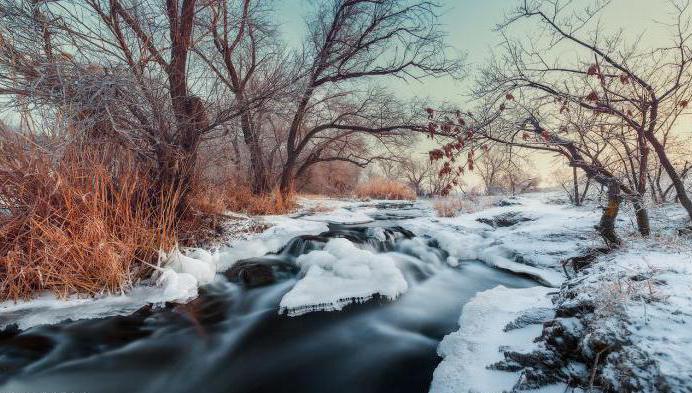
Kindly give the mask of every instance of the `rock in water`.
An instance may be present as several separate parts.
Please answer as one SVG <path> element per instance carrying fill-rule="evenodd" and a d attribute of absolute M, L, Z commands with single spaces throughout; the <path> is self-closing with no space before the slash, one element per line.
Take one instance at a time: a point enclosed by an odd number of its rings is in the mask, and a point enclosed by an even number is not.
<path fill-rule="evenodd" d="M 237 262 L 228 270 L 224 274 L 231 282 L 241 282 L 248 287 L 255 287 L 269 285 L 274 283 L 283 275 L 293 275 L 299 270 L 297 266 L 277 259 L 267 258 L 254 258 Z"/>

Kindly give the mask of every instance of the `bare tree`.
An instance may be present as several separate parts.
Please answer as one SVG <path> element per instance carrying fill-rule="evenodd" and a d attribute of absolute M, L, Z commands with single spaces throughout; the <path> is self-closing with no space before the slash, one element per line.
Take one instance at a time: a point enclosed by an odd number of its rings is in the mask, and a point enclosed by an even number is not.
<path fill-rule="evenodd" d="M 648 234 L 648 219 L 642 202 L 646 192 L 650 145 L 673 184 L 680 202 L 692 218 L 692 204 L 685 189 L 680 175 L 670 159 L 664 143 L 660 140 L 662 133 L 687 108 L 692 76 L 690 69 L 692 60 L 689 42 L 690 24 L 688 20 L 688 2 L 670 2 L 676 14 L 672 27 L 673 43 L 649 51 L 639 50 L 639 41 L 630 46 L 626 45 L 621 33 L 608 36 L 591 23 L 608 2 L 597 2 L 595 7 L 585 9 L 580 13 L 570 4 L 563 4 L 556 0 L 524 1 L 500 27 L 502 31 L 523 20 L 535 21 L 550 34 L 549 40 L 542 45 L 540 41 L 523 42 L 506 38 L 504 56 L 496 61 L 486 74 L 482 89 L 485 93 L 502 91 L 506 94 L 521 91 L 523 95 L 531 91 L 556 100 L 562 112 L 580 108 L 596 113 L 612 124 L 622 124 L 628 134 L 627 139 L 634 140 L 632 155 L 636 155 L 637 175 L 631 180 L 639 200 L 634 200 L 638 214 L 637 218 L 642 234 Z M 563 60 L 551 54 L 572 47 L 578 60 Z M 586 31 L 590 26 L 594 29 L 590 36 Z"/>
<path fill-rule="evenodd" d="M 195 36 L 194 21 L 201 5 L 195 0 L 170 0 L 163 3 L 145 0 L 87 0 L 83 1 L 23 2 L 4 0 L 0 5 L 1 29 L 0 68 L 0 92 L 30 103 L 34 108 L 49 107 L 67 127 L 91 138 L 106 137 L 156 163 L 160 187 L 174 189 L 184 195 L 188 191 L 195 168 L 197 148 L 204 137 L 217 124 L 237 115 L 236 109 L 221 111 L 210 117 L 205 101 L 192 91 L 190 55 Z M 37 25 L 44 34 L 35 35 Z"/>
<path fill-rule="evenodd" d="M 220 0 L 211 3 L 199 20 L 203 30 L 208 31 L 208 39 L 196 47 L 195 51 L 233 97 L 240 111 L 239 124 L 244 143 L 249 153 L 249 174 L 253 192 L 259 194 L 269 192 L 272 185 L 268 160 L 271 153 L 265 152 L 266 147 L 267 125 L 269 112 L 273 109 L 272 104 L 282 99 L 278 96 L 288 94 L 287 89 L 297 77 L 299 62 L 289 57 L 282 48 L 276 28 L 271 21 L 272 11 L 264 1 L 241 0 Z"/>
<path fill-rule="evenodd" d="M 385 90 L 367 84 L 381 77 L 420 78 L 427 76 L 448 74 L 457 70 L 460 63 L 448 60 L 442 34 L 438 29 L 436 12 L 437 5 L 430 1 L 412 0 L 325 0 L 320 3 L 309 25 L 309 32 L 305 46 L 306 71 L 298 83 L 300 93 L 291 120 L 286 142 L 286 161 L 281 175 L 280 190 L 287 194 L 296 175 L 314 163 L 338 160 L 364 166 L 369 160 L 350 150 L 345 142 L 354 135 L 371 136 L 382 142 L 407 130 L 416 128 L 415 113 L 399 103 Z M 323 149 L 328 145 L 340 145 L 344 148 Z"/>

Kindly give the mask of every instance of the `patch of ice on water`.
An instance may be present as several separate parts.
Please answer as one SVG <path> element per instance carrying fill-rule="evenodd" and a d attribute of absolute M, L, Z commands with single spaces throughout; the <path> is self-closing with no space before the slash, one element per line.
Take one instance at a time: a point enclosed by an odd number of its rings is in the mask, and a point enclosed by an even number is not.
<path fill-rule="evenodd" d="M 288 313 L 291 317 L 314 311 L 328 311 L 341 310 L 346 304 L 365 301 L 378 294 L 388 299 L 394 299 L 408 290 L 408 285 L 392 256 L 385 254 L 378 254 L 358 248 L 354 243 L 342 238 L 336 238 L 328 241 L 323 250 L 313 251 L 298 258 L 297 262 L 301 267 L 304 275 L 293 288 L 282 299 L 280 305 L 280 313 Z"/>
<path fill-rule="evenodd" d="M 511 390 L 520 377 L 519 373 L 491 370 L 486 367 L 504 359 L 500 349 L 520 345 L 523 350 L 533 345 L 532 340 L 541 334 L 542 324 L 534 324 L 505 332 L 504 328 L 528 309 L 538 309 L 552 307 L 548 294 L 551 290 L 543 287 L 519 289 L 509 289 L 502 285 L 478 294 L 464 306 L 459 322 L 460 329 L 444 337 L 438 348 L 438 354 L 444 358 L 435 370 L 430 390 L 431 393 L 493 393 Z M 553 385 L 538 390 L 542 392 L 565 392 L 565 385 Z"/>

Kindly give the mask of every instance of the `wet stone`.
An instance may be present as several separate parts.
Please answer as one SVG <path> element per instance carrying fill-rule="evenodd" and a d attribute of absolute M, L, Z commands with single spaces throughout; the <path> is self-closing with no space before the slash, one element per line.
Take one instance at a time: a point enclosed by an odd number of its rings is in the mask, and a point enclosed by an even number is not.
<path fill-rule="evenodd" d="M 299 271 L 298 267 L 290 263 L 281 260 L 269 258 L 254 258 L 237 262 L 229 269 L 223 273 L 230 281 L 243 283 L 246 287 L 258 287 L 273 284 L 279 279 L 294 275 Z"/>

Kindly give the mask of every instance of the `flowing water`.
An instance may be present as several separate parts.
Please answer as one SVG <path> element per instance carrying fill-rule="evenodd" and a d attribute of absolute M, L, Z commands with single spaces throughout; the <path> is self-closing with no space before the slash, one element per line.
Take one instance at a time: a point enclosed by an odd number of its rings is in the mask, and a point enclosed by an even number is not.
<path fill-rule="evenodd" d="M 373 251 L 390 253 L 399 261 L 409 283 L 409 291 L 393 302 L 374 298 L 363 304 L 354 304 L 339 312 L 316 312 L 297 317 L 278 315 L 278 303 L 297 281 L 295 269 L 284 269 L 275 284 L 256 288 L 221 280 L 201 289 L 198 299 L 184 305 L 171 305 L 157 309 L 145 308 L 132 315 L 79 321 L 36 327 L 20 332 L 9 329 L 0 333 L 0 391 L 149 392 L 320 392 L 426 392 L 439 359 L 435 350 L 443 336 L 455 330 L 462 306 L 478 292 L 500 285 L 511 287 L 528 287 L 537 285 L 533 281 L 487 267 L 479 262 L 468 261 L 455 268 L 444 265 L 445 252 L 435 248 L 435 243 L 427 240 L 428 257 L 417 256 L 401 244 L 413 234 L 394 226 L 414 212 L 383 206 L 375 222 L 366 226 L 331 226 L 330 231 L 319 236 L 295 238 L 282 252 L 265 260 L 292 266 L 298 255 L 320 247 L 330 237 L 344 237 Z M 386 227 L 385 237 L 373 235 L 377 227 Z"/>

